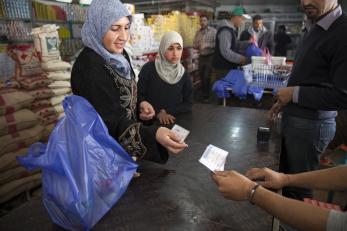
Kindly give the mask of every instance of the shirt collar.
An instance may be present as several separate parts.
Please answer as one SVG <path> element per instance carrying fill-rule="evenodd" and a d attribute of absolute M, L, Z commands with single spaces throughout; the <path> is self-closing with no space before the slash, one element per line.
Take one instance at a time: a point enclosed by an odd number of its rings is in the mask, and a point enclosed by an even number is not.
<path fill-rule="evenodd" d="M 205 27 L 207 28 L 200 28 L 201 31 L 207 31 L 208 32 L 210 28 L 210 26 Z"/>
<path fill-rule="evenodd" d="M 326 31 L 330 28 L 330 27 L 342 14 L 342 9 L 340 5 L 338 7 L 329 13 L 319 20 L 316 24 L 322 28 Z M 308 27 L 309 29 L 312 24 L 312 21 L 311 23 L 308 23 Z"/>

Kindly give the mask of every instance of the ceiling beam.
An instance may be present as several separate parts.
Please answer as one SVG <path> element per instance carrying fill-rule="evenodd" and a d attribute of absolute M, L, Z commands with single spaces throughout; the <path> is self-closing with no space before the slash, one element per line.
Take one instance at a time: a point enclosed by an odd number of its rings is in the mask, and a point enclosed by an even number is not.
<path fill-rule="evenodd" d="M 218 5 L 216 0 L 191 0 L 192 3 L 196 3 L 206 6 L 215 8 L 220 5 L 219 3 Z"/>

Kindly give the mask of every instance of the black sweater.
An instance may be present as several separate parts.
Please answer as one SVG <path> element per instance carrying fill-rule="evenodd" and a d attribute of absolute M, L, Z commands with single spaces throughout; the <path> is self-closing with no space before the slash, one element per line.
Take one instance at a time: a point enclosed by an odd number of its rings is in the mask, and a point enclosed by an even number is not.
<path fill-rule="evenodd" d="M 71 77 L 71 85 L 73 93 L 83 97 L 88 100 L 102 118 L 106 125 L 111 136 L 118 141 L 129 154 L 138 158 L 142 158 L 162 163 L 166 162 L 168 158 L 168 154 L 165 148 L 156 142 L 156 132 L 158 128 L 155 126 L 147 127 L 136 121 L 136 83 L 134 79 L 128 80 L 122 77 L 109 66 L 105 63 L 104 59 L 91 49 L 87 47 L 81 52 L 73 66 Z M 128 59 L 127 54 L 124 53 L 125 57 Z"/>
<path fill-rule="evenodd" d="M 161 109 L 165 109 L 169 114 L 176 115 L 182 113 L 191 111 L 192 106 L 193 90 L 192 83 L 189 75 L 185 72 L 180 81 L 175 84 L 170 84 L 163 81 L 159 76 L 156 70 L 155 66 L 155 62 L 147 62 L 142 68 L 139 75 L 138 88 L 138 98 L 139 103 L 143 101 L 147 101 L 151 103 L 157 114 Z"/>
<path fill-rule="evenodd" d="M 310 32 L 303 38 L 297 48 L 297 53 L 290 80 L 287 86 L 300 86 L 299 97 L 298 104 L 290 103 L 284 108 L 284 112 L 294 116 L 310 119 L 321 119 L 334 118 L 337 114 L 336 110 L 343 110 L 347 109 L 347 17 L 344 13 L 326 31 L 318 25 L 314 25 Z"/>

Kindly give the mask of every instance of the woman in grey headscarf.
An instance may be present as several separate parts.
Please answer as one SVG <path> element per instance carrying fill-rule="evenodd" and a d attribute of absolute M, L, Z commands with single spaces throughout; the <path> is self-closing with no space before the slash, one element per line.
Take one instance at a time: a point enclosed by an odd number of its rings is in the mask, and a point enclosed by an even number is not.
<path fill-rule="evenodd" d="M 175 122 L 175 116 L 178 114 L 191 111 L 192 105 L 192 99 L 193 89 L 190 77 L 180 62 L 183 49 L 183 41 L 181 35 L 173 30 L 164 34 L 160 42 L 159 53 L 155 61 L 146 63 L 142 68 L 139 76 L 138 87 L 139 103 L 148 102 L 152 104 L 157 113 L 156 116 L 161 124 L 171 124 Z"/>
<path fill-rule="evenodd" d="M 129 61 L 128 55 L 124 47 L 129 38 L 129 32 L 131 16 L 123 4 L 117 0 L 93 0 L 88 10 L 86 20 L 82 29 L 82 40 L 85 47 L 76 60 L 72 70 L 71 79 L 71 85 L 74 94 L 79 95 L 85 98 L 92 104 L 103 120 L 108 128 L 110 135 L 116 139 L 128 152 L 135 159 L 143 158 L 162 163 L 166 162 L 168 158 L 167 149 L 172 152 L 177 153 L 187 147 L 187 145 L 178 143 L 178 140 L 174 133 L 168 129 L 163 127 L 147 127 L 136 121 L 136 113 L 137 93 L 136 84 L 133 71 Z M 153 108 L 148 102 L 144 101 L 139 104 L 139 117 L 143 120 L 150 120 L 155 114 Z M 166 148 L 160 148 L 162 146 Z"/>

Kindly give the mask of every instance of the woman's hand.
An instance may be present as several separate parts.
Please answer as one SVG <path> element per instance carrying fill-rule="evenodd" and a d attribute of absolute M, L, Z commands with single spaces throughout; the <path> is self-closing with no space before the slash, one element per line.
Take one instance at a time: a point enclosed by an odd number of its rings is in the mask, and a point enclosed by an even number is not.
<path fill-rule="evenodd" d="M 185 143 L 179 143 L 179 139 L 174 132 L 167 128 L 163 127 L 159 127 L 159 128 L 156 133 L 156 139 L 158 143 L 159 143 L 171 152 L 176 154 L 180 152 L 189 146 Z"/>
<path fill-rule="evenodd" d="M 150 103 L 146 101 L 142 101 L 139 106 L 140 108 L 140 116 L 139 114 L 140 119 L 144 121 L 149 120 L 153 118 L 155 114 L 155 111 L 153 107 Z"/>
<path fill-rule="evenodd" d="M 277 189 L 281 189 L 289 184 L 289 176 L 282 173 L 278 173 L 268 168 L 259 169 L 261 168 L 253 168 L 249 170 L 248 170 L 245 175 L 251 180 L 259 181 L 258 182 L 259 184 L 267 188 Z"/>
<path fill-rule="evenodd" d="M 222 193 L 225 198 L 228 199 L 239 201 L 247 200 L 249 199 L 249 195 L 252 189 L 256 184 L 256 183 L 252 181 L 243 175 L 235 171 L 216 171 L 215 174 L 212 174 L 212 178 L 217 185 L 218 186 L 218 190 Z"/>
<path fill-rule="evenodd" d="M 157 115 L 157 117 L 159 121 L 161 124 L 165 124 L 166 125 L 175 123 L 175 117 L 170 114 L 168 114 L 163 108 Z"/>

